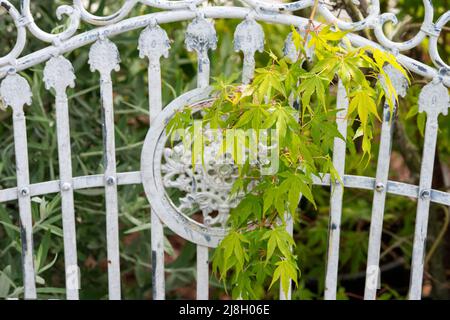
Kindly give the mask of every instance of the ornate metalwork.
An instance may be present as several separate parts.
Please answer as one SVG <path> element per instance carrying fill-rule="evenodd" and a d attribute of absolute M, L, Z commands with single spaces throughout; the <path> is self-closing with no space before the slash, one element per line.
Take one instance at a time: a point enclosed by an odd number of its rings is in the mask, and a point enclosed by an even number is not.
<path fill-rule="evenodd" d="M 216 141 L 204 147 L 204 166 L 200 164 L 192 167 L 192 157 L 191 148 L 184 148 L 183 143 L 179 143 L 173 148 L 164 148 L 164 158 L 165 162 L 161 165 L 161 169 L 163 176 L 163 183 L 166 188 L 175 188 L 186 193 L 178 199 L 180 203 L 176 209 L 185 213 L 193 212 L 199 209 L 203 215 L 203 224 L 209 227 L 220 227 L 225 228 L 230 209 L 236 207 L 240 201 L 239 197 L 230 198 L 230 192 L 234 182 L 238 175 L 238 170 L 232 158 L 224 155 L 220 155 L 219 149 L 221 145 Z"/>
<path fill-rule="evenodd" d="M 11 74 L 4 79 L 1 84 L 0 89 L 0 94 L 6 106 L 11 106 L 14 112 L 22 111 L 23 105 L 31 105 L 31 100 L 32 96 L 31 89 L 26 79 L 16 74 Z"/>
<path fill-rule="evenodd" d="M 153 209 L 165 224 L 183 237 L 195 243 L 211 247 L 215 247 L 226 233 L 223 225 L 229 210 L 237 203 L 232 201 L 227 204 L 229 190 L 235 173 L 232 164 L 228 165 L 226 171 L 218 173 L 219 168 L 211 164 L 204 168 L 200 166 L 193 168 L 190 151 L 179 144 L 172 148 L 167 148 L 166 123 L 177 111 L 189 104 L 196 113 L 210 98 L 211 87 L 193 90 L 179 97 L 173 101 L 160 112 L 151 127 L 144 143 L 141 160 L 142 183 Z M 183 192 L 178 205 L 173 200 L 167 195 L 167 188 L 175 188 Z M 202 222 L 194 221 L 185 210 L 201 210 L 204 218 Z M 209 155 L 205 161 L 216 160 Z M 216 210 L 218 214 L 215 218 L 211 214 Z M 211 147 L 211 152 L 216 147 Z M 226 182 L 225 186 L 221 182 Z"/>
<path fill-rule="evenodd" d="M 235 51 L 242 51 L 244 55 L 243 79 L 243 83 L 247 85 L 253 77 L 255 66 L 255 62 L 254 55 L 256 51 L 263 52 L 264 48 L 264 32 L 262 28 L 254 19 L 248 17 L 238 25 L 235 31 L 234 38 L 234 47 Z"/>
<path fill-rule="evenodd" d="M 64 16 L 68 17 L 69 21 L 65 30 L 58 34 L 51 34 L 42 30 L 35 24 L 30 8 L 30 0 L 21 0 L 20 11 L 15 8 L 8 0 L 0 0 L 0 5 L 12 17 L 17 29 L 17 41 L 12 50 L 6 55 L 0 58 L 0 77 L 4 76 L 10 68 L 24 69 L 48 59 L 49 55 L 60 50 L 67 52 L 74 48 L 96 40 L 76 36 L 77 29 L 82 22 L 107 27 L 112 31 L 114 24 L 126 18 L 133 8 L 139 4 L 166 10 L 177 10 L 177 14 L 170 18 L 162 13 L 157 13 L 148 15 L 150 19 L 162 22 L 176 21 L 190 19 L 194 16 L 203 16 L 212 18 L 231 17 L 241 18 L 251 13 L 254 20 L 263 20 L 299 26 L 308 22 L 306 18 L 288 16 L 282 13 L 288 11 L 297 11 L 314 5 L 314 0 L 302 0 L 289 3 L 276 3 L 258 0 L 240 0 L 251 9 L 234 7 L 198 7 L 207 0 L 185 0 L 177 1 L 155 0 L 127 0 L 119 10 L 111 15 L 102 17 L 94 15 L 84 8 L 82 0 L 74 0 L 72 5 L 64 5 L 57 8 L 56 16 L 60 19 Z M 431 58 L 437 68 L 450 68 L 441 58 L 437 49 L 437 41 L 441 34 L 443 26 L 450 20 L 450 11 L 446 12 L 434 22 L 434 11 L 431 1 L 423 0 L 423 5 L 425 12 L 425 18 L 421 28 L 415 37 L 404 42 L 393 42 L 384 33 L 383 25 L 389 21 L 397 24 L 397 17 L 391 13 L 381 13 L 379 0 L 372 0 L 369 15 L 361 21 L 349 22 L 338 19 L 327 7 L 324 3 L 319 2 L 318 11 L 328 23 L 336 24 L 341 30 L 358 31 L 366 28 L 373 29 L 378 43 L 388 50 L 399 52 L 406 51 L 417 46 L 427 37 L 429 38 L 429 50 Z M 54 43 L 49 47 L 42 50 L 42 57 L 33 56 L 33 60 L 25 59 L 18 59 L 24 49 L 26 40 L 26 28 L 34 36 L 42 41 Z M 418 62 L 412 62 L 400 55 L 399 59 L 412 71 L 433 79 L 438 72 Z M 142 19 L 130 18 L 129 30 L 144 26 Z M 369 41 L 352 35 L 348 38 L 357 45 L 365 45 Z M 449 87 L 450 79 L 447 74 L 443 80 L 445 86 Z M 214 41 L 208 41 L 209 48 L 214 48 Z M 194 48 L 194 43 L 188 44 L 188 48 Z M 77 44 L 69 43 L 77 38 Z M 204 24 L 200 18 L 197 23 Z M 205 26 L 205 31 L 211 28 Z M 120 31 L 113 30 L 117 33 L 125 31 Z M 102 35 L 97 34 L 97 38 Z"/>
<path fill-rule="evenodd" d="M 442 81 L 440 78 L 436 78 L 430 83 L 425 86 L 422 90 L 419 96 L 419 112 L 426 112 L 429 118 L 437 118 L 440 114 L 447 115 L 450 104 L 448 90 L 442 83 Z"/>
<path fill-rule="evenodd" d="M 294 26 L 305 36 L 304 31 L 310 20 L 287 13 L 314 6 L 315 0 L 303 0 L 286 3 L 258 0 L 241 0 L 242 7 L 218 6 L 206 6 L 206 0 L 126 0 L 118 11 L 108 16 L 96 16 L 84 8 L 82 0 L 74 0 L 72 4 L 58 7 L 56 13 L 58 19 L 66 18 L 65 29 L 55 34 L 40 29 L 34 21 L 29 0 L 21 0 L 19 11 L 7 0 L 0 0 L 0 8 L 8 13 L 17 28 L 17 40 L 10 52 L 0 58 L 0 95 L 6 105 L 13 108 L 14 139 L 16 151 L 17 187 L 0 191 L 0 202 L 15 200 L 19 202 L 23 241 L 25 298 L 36 298 L 32 246 L 31 196 L 61 192 L 65 251 L 67 298 L 78 299 L 78 288 L 74 283 L 78 281 L 75 233 L 73 190 L 104 186 L 106 195 L 109 297 L 113 299 L 120 299 L 120 281 L 117 185 L 142 184 L 152 207 L 152 254 L 154 261 L 154 297 L 161 300 L 164 296 L 164 262 L 162 221 L 179 235 L 199 245 L 198 266 L 199 276 L 198 297 L 207 297 L 208 251 L 202 246 L 215 247 L 226 234 L 226 221 L 229 211 L 238 204 L 240 195 L 233 199 L 228 196 L 237 173 L 234 162 L 218 157 L 218 144 L 205 145 L 205 166 L 192 167 L 190 151 L 179 142 L 172 148 L 166 144 L 165 125 L 177 110 L 188 105 L 196 109 L 211 101 L 209 83 L 210 64 L 207 52 L 216 49 L 218 40 L 213 19 L 242 19 L 235 32 L 235 50 L 244 52 L 243 83 L 251 82 L 255 68 L 254 53 L 264 51 L 264 34 L 260 21 Z M 394 14 L 381 12 L 379 0 L 372 0 L 368 15 L 362 21 L 350 22 L 338 19 L 323 1 L 319 1 L 318 12 L 324 20 L 350 32 L 346 37 L 356 46 L 374 46 L 393 52 L 404 66 L 411 71 L 432 80 L 421 92 L 419 100 L 419 111 L 428 113 L 420 185 L 416 186 L 387 180 L 392 130 L 390 109 L 385 105 L 376 178 L 346 175 L 344 169 L 345 147 L 340 140 L 336 141 L 334 163 L 344 181 L 342 186 L 333 184 L 327 174 L 321 179 L 313 177 L 315 185 L 332 186 L 330 245 L 326 285 L 326 298 L 334 298 L 336 294 L 337 268 L 339 256 L 339 228 L 344 188 L 375 189 L 371 237 L 372 241 L 366 284 L 366 299 L 373 299 L 376 295 L 373 276 L 378 273 L 378 252 L 385 197 L 388 193 L 417 198 L 418 202 L 411 282 L 410 299 L 420 298 L 423 269 L 423 256 L 430 201 L 450 206 L 450 194 L 431 189 L 431 183 L 439 114 L 447 115 L 449 104 L 448 88 L 450 84 L 449 67 L 438 53 L 438 40 L 444 27 L 450 20 L 450 10 L 435 21 L 432 1 L 423 0 L 425 18 L 419 31 L 412 39 L 402 42 L 394 42 L 385 35 L 383 27 L 386 22 L 398 23 Z M 110 40 L 113 36 L 136 29 L 143 29 L 138 44 L 140 57 L 149 59 L 148 72 L 149 105 L 151 126 L 143 147 L 140 172 L 116 173 L 114 134 L 113 86 L 110 72 L 119 70 L 120 57 L 118 47 Z M 71 177 L 71 167 L 67 88 L 74 86 L 75 75 L 71 63 L 61 55 L 82 46 L 92 44 L 89 54 L 89 63 L 92 71 L 99 71 L 105 140 L 105 171 L 102 175 L 78 177 Z M 29 184 L 26 126 L 23 106 L 31 103 L 31 90 L 26 80 L 16 73 L 46 61 L 43 78 L 47 89 L 54 89 L 60 168 L 59 180 L 35 184 Z M 160 57 L 169 57 L 170 39 L 160 24 L 189 20 L 185 42 L 188 51 L 196 51 L 198 58 L 198 88 L 179 97 L 162 110 Z M 427 37 L 430 56 L 435 68 L 400 54 L 421 44 Z M 407 94 L 407 82 L 403 75 L 390 66 L 386 66 L 385 72 L 401 97 Z M 27 38 L 27 31 L 39 40 L 49 43 L 48 47 L 21 57 Z M 138 17 L 127 17 L 138 4 L 161 9 L 161 11 Z M 290 34 L 286 39 L 284 54 L 294 62 L 299 55 Z M 374 31 L 377 44 L 353 33 L 368 28 Z M 82 22 L 101 27 L 76 34 Z M 340 85 L 338 103 L 344 110 L 348 102 Z M 203 221 L 194 221 L 189 213 L 201 210 Z M 176 189 L 183 194 L 175 200 L 169 196 L 168 189 Z M 341 132 L 345 131 L 345 115 L 338 122 Z M 312 47 L 306 56 L 312 57 Z"/>

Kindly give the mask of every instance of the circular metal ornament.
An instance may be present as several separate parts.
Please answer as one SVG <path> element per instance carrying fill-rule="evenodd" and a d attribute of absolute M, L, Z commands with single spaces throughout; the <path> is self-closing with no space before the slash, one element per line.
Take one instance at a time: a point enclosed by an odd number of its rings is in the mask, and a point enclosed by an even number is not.
<path fill-rule="evenodd" d="M 207 173 L 211 168 L 207 166 L 201 169 L 202 173 L 195 171 L 185 160 L 175 156 L 181 149 L 176 146 L 171 149 L 166 148 L 167 140 L 166 127 L 171 118 L 179 111 L 188 106 L 195 112 L 213 101 L 211 95 L 212 87 L 193 90 L 178 97 L 162 110 L 154 121 L 146 136 L 141 156 L 141 173 L 144 189 L 152 209 L 167 226 L 178 235 L 196 244 L 215 248 L 228 232 L 224 224 L 226 215 L 215 218 L 204 214 L 217 210 L 220 215 L 238 204 L 238 200 L 233 200 L 223 198 L 231 188 L 231 184 L 228 184 L 229 188 L 224 188 L 224 184 L 218 183 L 217 178 L 222 179 L 227 175 L 231 175 L 233 171 L 229 166 L 219 165 L 213 174 L 218 176 L 212 179 Z M 167 192 L 167 185 L 172 183 L 174 185 L 185 185 L 188 195 L 181 201 L 190 202 L 197 202 L 199 211 L 203 212 L 203 223 L 194 220 L 180 209 L 184 204 L 176 205 Z M 193 200 L 190 192 L 192 188 L 205 189 L 193 194 L 201 196 Z M 168 174 L 173 167 L 178 167 L 179 171 L 173 175 Z M 185 170 L 191 174 L 183 174 Z"/>

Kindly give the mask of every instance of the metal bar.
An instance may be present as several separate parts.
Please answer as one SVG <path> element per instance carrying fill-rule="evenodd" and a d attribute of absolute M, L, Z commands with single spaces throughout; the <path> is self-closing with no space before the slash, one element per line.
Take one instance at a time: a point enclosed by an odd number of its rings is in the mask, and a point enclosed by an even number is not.
<path fill-rule="evenodd" d="M 330 213 L 329 230 L 328 251 L 325 284 L 325 300 L 336 300 L 337 282 L 339 255 L 340 229 L 344 186 L 335 180 L 331 185 Z M 336 119 L 338 130 L 345 139 L 347 135 L 347 121 L 346 119 L 348 107 L 348 99 L 346 95 L 345 88 L 340 80 L 338 86 L 337 105 L 337 109 L 341 109 L 337 114 Z M 336 137 L 334 141 L 333 158 L 333 164 L 340 177 L 344 177 L 345 166 L 346 142 Z"/>
<path fill-rule="evenodd" d="M 30 105 L 32 93 L 28 82 L 22 77 L 16 74 L 11 74 L 6 77 L 1 84 L 0 93 L 6 105 L 11 107 L 13 111 L 12 116 L 14 136 L 14 140 L 16 164 L 17 188 L 17 194 L 19 209 L 21 238 L 22 242 L 22 260 L 24 291 L 24 295 L 25 299 L 37 299 L 35 280 L 35 274 L 33 250 L 33 229 L 30 190 L 28 152 L 26 120 L 23 108 L 25 104 Z"/>
<path fill-rule="evenodd" d="M 209 250 L 207 246 L 197 245 L 197 290 L 196 294 L 197 296 L 197 300 L 207 300 L 209 297 Z M 205 87 L 209 85 L 210 69 L 210 63 L 207 51 L 202 51 L 198 56 L 198 63 L 197 86 L 200 88 Z"/>
<path fill-rule="evenodd" d="M 151 236 L 152 260 L 153 298 L 156 300 L 165 300 L 165 286 L 164 263 L 164 236 L 163 225 L 156 213 L 152 210 L 151 215 Z M 150 110 L 150 126 L 153 119 L 155 119 L 162 108 L 161 85 L 161 72 L 159 59 L 150 59 L 148 71 L 149 106 Z"/>
<path fill-rule="evenodd" d="M 391 97 L 394 104 L 393 114 L 392 115 L 389 104 L 386 100 L 384 106 L 379 148 L 379 152 L 377 162 L 376 181 L 374 190 L 369 238 L 364 299 L 373 301 L 376 297 L 377 289 L 379 289 L 381 278 L 379 264 L 384 212 L 387 190 L 391 151 L 392 145 L 393 125 L 397 107 L 397 103 L 395 97 Z M 397 70 L 390 65 L 386 65 L 384 69 L 388 78 L 389 78 L 399 96 L 406 96 L 408 85 L 408 80 Z M 385 87 L 386 94 L 388 92 L 384 78 L 382 82 Z"/>
<path fill-rule="evenodd" d="M 200 12 L 188 26 L 186 33 L 185 43 L 188 51 L 195 51 L 197 54 L 198 69 L 197 76 L 197 88 L 203 88 L 209 86 L 210 76 L 210 61 L 208 56 L 208 52 L 210 49 L 214 50 L 217 45 L 217 39 L 216 32 L 213 25 L 208 21 L 204 17 Z M 207 300 L 209 296 L 209 248 L 198 244 L 197 247 L 197 300 Z"/>
<path fill-rule="evenodd" d="M 65 94 L 58 94 L 56 98 L 56 109 L 57 131 L 59 166 L 61 189 L 61 201 L 63 221 L 64 239 L 65 248 L 64 253 L 65 258 L 66 280 L 66 292 L 67 298 L 73 300 L 79 298 L 78 293 L 78 276 L 77 253 L 76 240 L 75 219 L 74 200 L 72 186 L 72 170 L 70 144 L 70 136 L 67 95 Z M 72 279 L 75 275 L 76 279 Z"/>
<path fill-rule="evenodd" d="M 448 90 L 442 83 L 442 79 L 438 77 L 423 88 L 419 96 L 419 112 L 425 111 L 427 115 L 421 169 L 420 176 L 419 189 L 413 246 L 409 298 L 411 300 L 420 300 L 422 291 L 422 287 L 426 240 L 429 214 L 431 190 L 433 175 L 438 129 L 438 118 L 441 113 L 448 114 L 448 109 L 450 105 Z"/>
<path fill-rule="evenodd" d="M 203 88 L 208 86 L 209 84 L 210 72 L 210 60 L 208 56 L 208 52 L 202 51 L 199 55 L 198 60 L 197 83 L 197 87 L 199 88 Z"/>
<path fill-rule="evenodd" d="M 292 281 L 289 282 L 289 286 L 288 293 L 286 296 L 285 294 L 280 281 L 280 291 L 279 289 L 280 300 L 291 300 L 292 296 Z M 292 237 L 293 233 L 293 226 L 294 226 L 293 222 L 293 218 L 291 214 L 287 214 L 286 212 L 285 216 L 286 222 L 286 230 Z"/>
<path fill-rule="evenodd" d="M 33 299 L 37 298 L 36 294 L 34 262 L 33 253 L 33 228 L 31 208 L 31 199 L 29 193 L 28 151 L 27 140 L 26 119 L 23 111 L 16 111 L 13 115 L 13 120 L 14 140 L 16 159 L 16 170 L 19 195 L 18 200 L 20 215 L 20 221 L 22 244 L 22 252 L 24 279 L 25 299 Z"/>
<path fill-rule="evenodd" d="M 411 184 L 393 181 L 387 181 L 387 193 L 394 195 L 418 199 L 419 187 Z M 344 175 L 342 178 L 345 188 L 367 190 L 373 190 L 375 187 L 375 178 L 369 177 L 350 175 Z M 89 176 L 81 176 L 73 178 L 73 186 L 74 190 L 79 190 L 102 187 L 104 183 L 103 175 L 91 175 Z M 30 196 L 36 196 L 60 192 L 60 184 L 59 180 L 55 180 L 45 182 L 30 184 Z M 141 173 L 138 171 L 117 173 L 118 181 L 118 185 L 137 185 L 142 184 Z M 450 206 L 450 194 L 439 190 L 431 190 L 431 202 L 447 206 Z M 13 187 L 6 189 L 0 190 L 0 203 L 17 200 L 17 187 Z M 325 174 L 322 178 L 315 176 L 312 177 L 313 185 L 320 186 L 330 186 L 331 182 L 329 174 Z"/>
<path fill-rule="evenodd" d="M 162 109 L 162 94 L 161 75 L 160 56 L 168 57 L 170 47 L 170 43 L 166 32 L 156 24 L 156 21 L 152 21 L 150 25 L 142 32 L 139 41 L 139 48 L 141 57 L 147 56 L 149 61 L 148 70 L 149 115 L 150 119 L 150 126 L 159 113 Z M 165 294 L 164 237 L 163 223 L 154 211 L 151 211 L 151 238 L 152 260 L 152 281 L 153 299 L 158 300 L 165 300 Z"/>
<path fill-rule="evenodd" d="M 197 251 L 196 255 L 197 259 L 197 268 L 196 272 L 197 278 L 197 285 L 196 296 L 197 300 L 208 300 L 209 296 L 209 250 L 207 246 L 197 245 Z"/>
<path fill-rule="evenodd" d="M 427 232 L 429 212 L 430 202 L 430 198 L 427 192 L 431 187 L 437 137 L 438 127 L 437 118 L 428 118 L 426 124 L 424 146 L 420 179 L 420 190 L 422 190 L 422 195 L 419 195 L 417 207 L 417 211 L 415 227 L 415 233 L 413 245 L 413 249 L 411 275 L 411 283 L 409 295 L 409 300 L 420 300 L 422 289 L 422 279 L 423 275 L 425 246 Z"/>
<path fill-rule="evenodd" d="M 20 220 L 22 244 L 22 253 L 24 277 L 25 299 L 33 299 L 37 298 L 36 294 L 34 262 L 33 253 L 33 228 L 31 208 L 31 200 L 29 190 L 28 151 L 26 131 L 26 119 L 23 111 L 14 112 L 13 119 L 14 141 L 16 157 L 16 167 L 17 181 L 19 193 L 18 201 L 20 214 Z"/>
<path fill-rule="evenodd" d="M 65 93 L 57 94 L 56 101 L 57 138 L 58 142 L 59 169 L 61 188 L 61 202 L 63 222 L 64 238 L 64 253 L 66 276 L 66 295 L 69 300 L 76 300 L 79 298 L 78 292 L 79 288 L 78 284 L 79 280 L 77 260 L 76 232 L 75 221 L 74 199 L 72 185 L 72 166 L 71 161 L 70 136 L 68 106 L 67 97 Z"/>
<path fill-rule="evenodd" d="M 108 277 L 109 279 L 109 298 L 114 300 L 120 299 L 120 266 L 119 243 L 118 208 L 118 201 L 117 186 L 115 146 L 114 121 L 113 101 L 112 82 L 110 77 L 101 79 L 101 90 L 102 108 L 104 125 L 104 163 L 105 191 L 106 218 L 107 232 Z"/>
<path fill-rule="evenodd" d="M 90 47 L 89 62 L 92 71 L 98 70 L 100 74 L 100 89 L 102 112 L 102 121 L 104 146 L 104 174 L 105 196 L 106 218 L 107 251 L 108 263 L 108 278 L 109 300 L 120 300 L 121 296 L 120 265 L 119 240 L 119 226 L 118 221 L 119 217 L 118 206 L 117 181 L 116 165 L 114 112 L 113 97 L 113 87 L 111 77 L 112 70 L 118 70 L 120 59 L 118 49 L 112 42 L 105 38 L 103 38 Z"/>
<path fill-rule="evenodd" d="M 364 299 L 367 300 L 375 300 L 377 289 L 379 285 L 380 274 L 379 265 L 381 241 L 385 203 L 387 191 L 385 186 L 387 185 L 389 170 L 392 141 L 393 122 L 390 118 L 390 114 L 389 105 L 385 104 L 384 107 L 383 121 L 381 131 L 379 151 L 377 163 L 376 180 L 375 190 L 373 200 L 371 219 L 368 250 Z"/>

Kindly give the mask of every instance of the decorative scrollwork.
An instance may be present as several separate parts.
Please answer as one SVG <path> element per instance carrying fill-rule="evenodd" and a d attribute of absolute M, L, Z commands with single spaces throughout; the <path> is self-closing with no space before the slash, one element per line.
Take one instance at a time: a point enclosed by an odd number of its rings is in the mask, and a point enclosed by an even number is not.
<path fill-rule="evenodd" d="M 0 8 L 6 10 L 13 20 L 17 29 L 17 38 L 16 43 L 12 50 L 8 54 L 3 57 L 0 57 L 0 66 L 3 65 L 9 64 L 13 65 L 15 60 L 22 52 L 25 46 L 26 40 L 26 31 L 25 27 L 21 22 L 21 15 L 17 10 L 9 1 L 5 0 L 0 0 Z"/>
<path fill-rule="evenodd" d="M 190 148 L 185 148 L 183 143 L 178 143 L 172 148 L 165 148 L 164 153 L 164 157 L 165 163 L 161 165 L 161 171 L 163 175 L 163 180 L 165 188 L 174 188 L 183 192 L 183 196 L 178 199 L 180 203 L 177 207 L 178 210 L 185 213 L 193 212 L 197 210 L 201 211 L 203 215 L 203 222 L 206 226 L 213 227 L 218 226 L 225 228 L 230 209 L 234 208 L 238 205 L 240 198 L 236 197 L 231 198 L 229 197 L 232 186 L 238 176 L 238 169 L 230 155 L 220 153 L 221 143 L 215 141 L 205 146 L 204 153 L 205 157 L 203 165 L 192 166 L 192 156 Z"/>
<path fill-rule="evenodd" d="M 212 102 L 211 95 L 212 88 L 207 88 L 196 89 L 182 95 L 175 99 L 160 112 L 150 128 L 144 143 L 141 156 L 141 172 L 144 189 L 153 210 L 168 227 L 186 239 L 198 244 L 211 247 L 215 247 L 227 233 L 224 223 L 229 211 L 237 202 L 227 202 L 230 189 L 236 172 L 232 163 L 223 163 L 223 167 L 217 166 L 217 159 L 211 155 L 215 147 L 211 145 L 206 159 L 207 167 L 200 165 L 193 168 L 190 150 L 184 142 L 174 141 L 174 147 L 169 143 L 166 133 L 166 123 L 178 111 L 188 105 L 196 112 L 200 111 L 203 106 Z M 171 188 L 183 193 L 179 202 L 172 199 L 169 194 Z M 196 221 L 188 214 L 201 210 L 204 221 Z M 209 162 L 216 159 L 215 163 Z"/>

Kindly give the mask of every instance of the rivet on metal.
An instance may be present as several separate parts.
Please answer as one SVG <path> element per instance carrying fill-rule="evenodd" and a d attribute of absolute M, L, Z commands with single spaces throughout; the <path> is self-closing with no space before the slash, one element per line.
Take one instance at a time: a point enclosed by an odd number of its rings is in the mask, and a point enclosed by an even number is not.
<path fill-rule="evenodd" d="M 423 190 L 422 192 L 421 190 L 420 197 L 423 199 L 429 199 L 431 195 L 431 194 L 430 190 Z"/>
<path fill-rule="evenodd" d="M 377 192 L 381 192 L 384 191 L 385 187 L 386 186 L 382 183 L 377 183 L 375 187 L 375 189 Z"/>
<path fill-rule="evenodd" d="M 115 178 L 111 176 L 109 176 L 108 178 L 107 176 L 106 183 L 107 185 L 111 186 L 116 184 L 116 178 Z"/>
<path fill-rule="evenodd" d="M 29 193 L 29 188 L 27 187 L 22 187 L 24 188 L 20 189 L 20 194 L 23 198 L 24 197 L 28 196 L 30 192 Z"/>
<path fill-rule="evenodd" d="M 71 184 L 67 182 L 65 183 L 63 183 L 61 187 L 61 188 L 63 191 L 67 191 L 71 190 Z"/>

